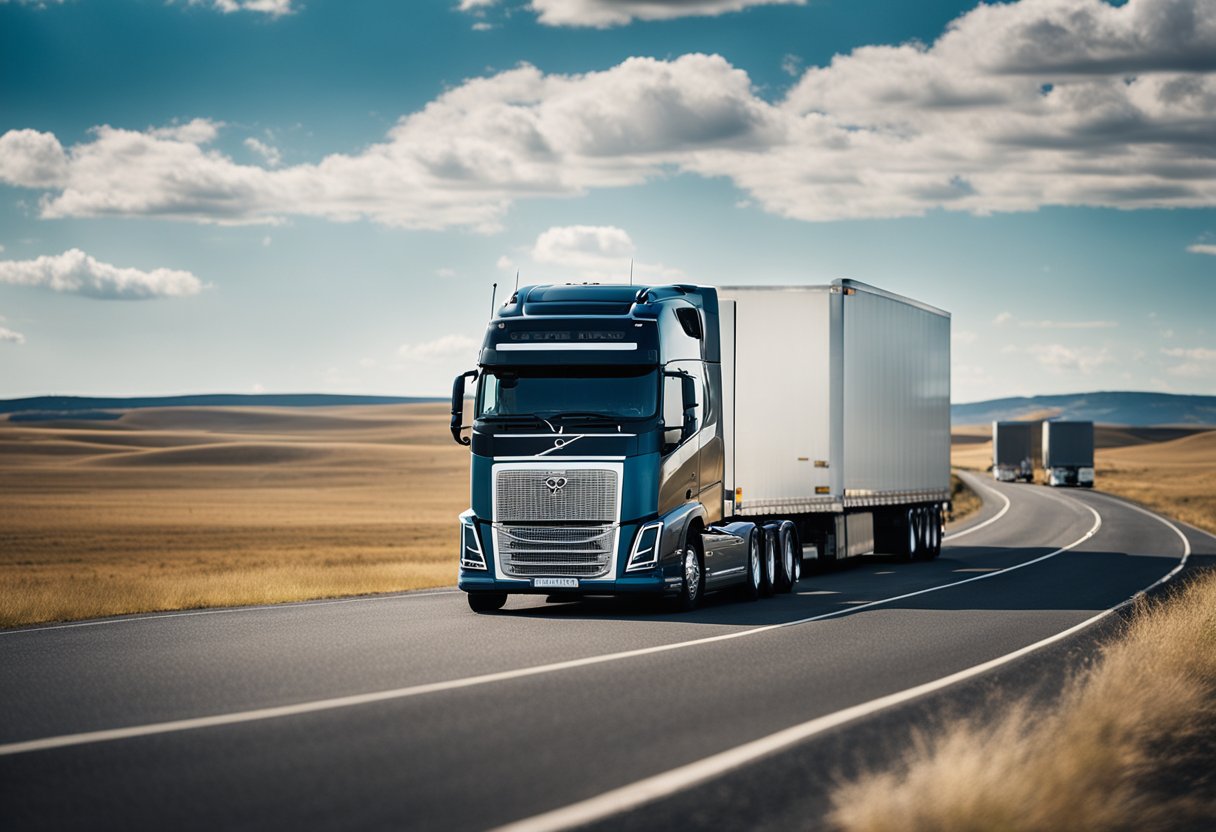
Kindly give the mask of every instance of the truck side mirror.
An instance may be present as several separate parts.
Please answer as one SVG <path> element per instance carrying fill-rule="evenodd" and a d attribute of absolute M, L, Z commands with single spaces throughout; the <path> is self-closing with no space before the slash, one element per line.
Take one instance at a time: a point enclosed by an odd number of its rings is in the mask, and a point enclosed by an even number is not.
<path fill-rule="evenodd" d="M 465 393 L 466 378 L 475 378 L 479 375 L 475 369 L 459 375 L 454 379 L 451 404 L 451 420 L 450 427 L 453 438 L 458 444 L 466 446 L 471 444 L 471 439 L 461 436 Z"/>

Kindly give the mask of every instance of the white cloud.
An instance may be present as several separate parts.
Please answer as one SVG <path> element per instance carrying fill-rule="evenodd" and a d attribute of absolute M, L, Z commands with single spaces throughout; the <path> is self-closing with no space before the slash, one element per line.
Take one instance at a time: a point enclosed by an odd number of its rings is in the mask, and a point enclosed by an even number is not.
<path fill-rule="evenodd" d="M 77 249 L 71 249 L 60 255 L 42 256 L 32 260 L 16 261 L 0 261 L 0 283 L 43 287 L 56 292 L 76 294 L 98 299 L 133 300 L 194 295 L 202 289 L 201 281 L 190 272 L 163 268 L 146 271 L 130 268 L 122 268 L 101 262 Z"/>
<path fill-rule="evenodd" d="M 501 255 L 497 260 L 495 265 L 497 269 L 505 271 L 512 271 L 516 269 L 516 264 L 508 255 Z"/>
<path fill-rule="evenodd" d="M 978 338 L 977 332 L 966 330 L 952 330 L 951 335 L 952 344 L 961 345 L 969 345 L 975 343 Z"/>
<path fill-rule="evenodd" d="M 20 345 L 25 343 L 25 336 L 0 324 L 0 343 L 11 343 Z"/>
<path fill-rule="evenodd" d="M 1023 321 L 1018 324 L 1024 328 L 1047 329 L 1098 329 L 1119 327 L 1117 322 L 1101 320 L 1083 321 L 1066 321 L 1040 320 L 1038 321 Z"/>
<path fill-rule="evenodd" d="M 681 279 L 684 273 L 659 263 L 633 262 L 636 247 L 626 230 L 611 226 L 591 226 L 577 225 L 552 227 L 538 235 L 531 251 L 531 258 L 535 264 L 557 267 L 565 278 L 601 281 L 625 281 L 629 279 L 632 264 L 635 282 Z"/>
<path fill-rule="evenodd" d="M 1014 316 L 1009 311 L 1002 311 L 993 319 L 992 324 L 996 326 L 1001 326 L 1012 320 Z"/>
<path fill-rule="evenodd" d="M 740 11 L 748 7 L 766 5 L 803 5 L 807 0 L 532 0 L 530 8 L 539 14 L 538 21 L 544 25 L 603 28 L 628 24 L 635 20 L 652 21 L 694 16 L 714 16 Z M 476 5 L 489 5 L 483 1 L 473 0 Z"/>
<path fill-rule="evenodd" d="M 1216 377 L 1216 349 L 1204 348 L 1164 348 L 1160 351 L 1167 357 L 1184 359 L 1183 363 L 1168 367 L 1166 371 L 1170 375 L 1187 378 L 1193 378 Z"/>
<path fill-rule="evenodd" d="M 1044 366 L 1055 373 L 1078 372 L 1082 374 L 1088 374 L 1097 368 L 1110 362 L 1112 357 L 1106 348 L 1073 348 L 1058 344 L 1049 344 L 1045 345 L 1031 345 L 1025 350 Z"/>
<path fill-rule="evenodd" d="M 1187 251 L 1191 253 L 1200 254 L 1212 255 L 1216 256 L 1216 245 L 1212 244 L 1195 244 L 1188 246 Z"/>
<path fill-rule="evenodd" d="M 188 0 L 188 4 L 192 6 L 199 5 L 207 6 L 225 14 L 243 11 L 262 13 L 274 18 L 293 13 L 292 0 Z"/>
<path fill-rule="evenodd" d="M 192 122 L 196 134 L 98 127 L 88 139 L 65 150 L 55 136 L 28 129 L 0 136 L 0 180 L 45 191 L 39 208 L 43 217 L 151 216 L 217 223 L 275 222 L 294 214 L 422 229 L 461 226 L 492 232 L 515 200 L 580 195 L 591 189 L 633 186 L 673 172 L 728 179 L 766 212 L 803 220 L 913 216 L 940 209 L 981 214 L 1063 204 L 1131 208 L 1216 206 L 1216 157 L 1209 151 L 1216 128 L 1216 4 L 1203 0 L 1132 0 L 1117 7 L 1100 0 L 1024 0 L 978 7 L 956 19 L 933 45 L 866 46 L 807 70 L 784 98 L 771 102 L 757 93 L 747 75 L 720 56 L 692 54 L 668 60 L 634 57 L 602 72 L 546 75 L 530 65 L 467 81 L 399 120 L 383 140 L 356 154 L 333 154 L 316 163 L 268 169 L 239 163 L 207 145 L 209 122 Z M 663 4 L 671 12 L 715 4 L 638 2 L 610 4 L 620 15 Z"/>
<path fill-rule="evenodd" d="M 481 344 L 480 341 L 464 335 L 449 334 L 430 341 L 414 344 L 402 344 L 397 351 L 398 357 L 409 363 L 450 363 L 454 359 L 469 361 L 475 360 Z"/>
<path fill-rule="evenodd" d="M 539 235 L 533 247 L 532 256 L 536 262 L 563 265 L 578 265 L 590 261 L 601 264 L 606 260 L 622 261 L 631 257 L 635 251 L 635 247 L 627 232 L 620 228 L 609 226 L 579 226 L 551 227 Z"/>
<path fill-rule="evenodd" d="M 27 129 L 9 131 L 0 136 L 0 180 L 17 186 L 35 188 L 52 188 L 65 184 L 68 164 L 66 154 L 54 135 Z"/>
<path fill-rule="evenodd" d="M 447 279 L 455 277 L 457 273 L 456 270 L 450 267 L 442 267 L 437 269 L 435 273 L 439 277 Z"/>
<path fill-rule="evenodd" d="M 280 151 L 276 148 L 261 141 L 253 137 L 249 137 L 244 140 L 244 146 L 259 156 L 271 167 L 276 167 L 280 165 L 282 160 Z"/>

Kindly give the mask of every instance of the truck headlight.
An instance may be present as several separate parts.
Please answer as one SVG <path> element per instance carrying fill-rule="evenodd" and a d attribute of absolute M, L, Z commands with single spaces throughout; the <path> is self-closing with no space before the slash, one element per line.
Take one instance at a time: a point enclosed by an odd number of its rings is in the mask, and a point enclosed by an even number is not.
<path fill-rule="evenodd" d="M 475 523 L 471 520 L 461 516 L 461 543 L 460 564 L 461 568 L 477 570 L 488 570 L 480 542 Z"/>
<path fill-rule="evenodd" d="M 658 560 L 658 547 L 664 523 L 660 521 L 644 525 L 637 533 L 626 568 L 626 572 L 656 567 Z"/>

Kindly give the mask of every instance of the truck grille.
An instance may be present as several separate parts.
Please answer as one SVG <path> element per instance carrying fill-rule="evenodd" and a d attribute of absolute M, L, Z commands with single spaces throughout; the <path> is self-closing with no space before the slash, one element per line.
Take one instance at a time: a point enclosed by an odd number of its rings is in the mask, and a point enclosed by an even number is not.
<path fill-rule="evenodd" d="M 504 470 L 496 472 L 495 507 L 495 525 L 497 548 L 503 572 L 513 577 L 554 576 L 599 577 L 608 571 L 615 539 L 619 483 L 617 471 L 609 469 L 548 469 L 538 466 L 534 468 Z"/>

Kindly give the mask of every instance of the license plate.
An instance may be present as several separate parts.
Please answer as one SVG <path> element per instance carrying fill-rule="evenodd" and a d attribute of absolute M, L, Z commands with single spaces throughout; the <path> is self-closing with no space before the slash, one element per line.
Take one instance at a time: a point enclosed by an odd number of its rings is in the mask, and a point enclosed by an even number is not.
<path fill-rule="evenodd" d="M 537 588 L 552 588 L 575 589 L 579 588 L 579 579 L 571 577 L 558 577 L 554 578 L 537 578 L 533 579 L 533 585 Z"/>

